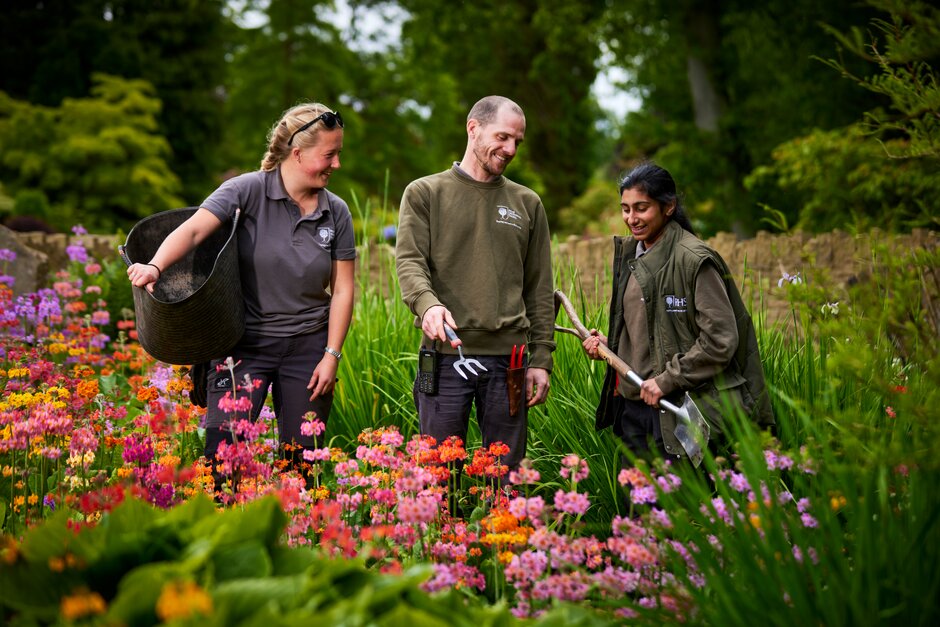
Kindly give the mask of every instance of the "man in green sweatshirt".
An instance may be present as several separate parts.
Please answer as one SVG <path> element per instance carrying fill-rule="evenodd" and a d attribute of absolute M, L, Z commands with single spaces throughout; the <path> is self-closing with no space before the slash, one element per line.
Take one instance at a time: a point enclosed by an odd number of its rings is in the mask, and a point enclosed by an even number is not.
<path fill-rule="evenodd" d="M 471 408 L 475 403 L 484 446 L 500 441 L 510 447 L 502 462 L 514 469 L 526 454 L 527 408 L 545 402 L 549 390 L 552 365 L 554 314 L 550 242 L 546 213 L 537 193 L 502 176 L 524 139 L 526 124 L 524 113 L 515 102 L 500 96 L 487 96 L 474 105 L 467 118 L 468 141 L 463 159 L 446 171 L 413 181 L 403 193 L 397 237 L 396 262 L 402 296 L 423 330 L 423 347 L 441 350 L 435 371 L 436 391 L 424 392 L 416 379 L 414 394 L 421 432 L 441 442 L 451 435 L 466 440 Z M 466 357 L 476 359 L 486 368 L 464 378 L 454 367 L 459 343 Z M 460 340 L 450 344 L 446 338 L 444 323 L 456 330 Z M 520 355 L 526 347 L 525 369 L 514 365 L 513 354 Z"/>

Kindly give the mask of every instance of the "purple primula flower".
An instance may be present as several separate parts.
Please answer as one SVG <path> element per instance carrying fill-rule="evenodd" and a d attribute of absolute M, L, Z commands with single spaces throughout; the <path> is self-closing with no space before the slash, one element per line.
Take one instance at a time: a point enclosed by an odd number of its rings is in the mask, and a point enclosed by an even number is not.
<path fill-rule="evenodd" d="M 630 492 L 631 502 L 635 504 L 649 504 L 654 503 L 657 501 L 655 488 L 651 486 L 634 487 Z"/>
<path fill-rule="evenodd" d="M 80 242 L 66 247 L 66 252 L 70 260 L 70 261 L 85 264 L 89 263 L 89 257 L 86 249 Z"/>

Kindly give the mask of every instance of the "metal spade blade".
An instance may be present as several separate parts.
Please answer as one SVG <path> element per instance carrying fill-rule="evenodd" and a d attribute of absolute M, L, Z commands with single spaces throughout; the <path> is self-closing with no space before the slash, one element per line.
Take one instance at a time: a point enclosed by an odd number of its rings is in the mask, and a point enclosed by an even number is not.
<path fill-rule="evenodd" d="M 680 420 L 675 430 L 674 434 L 695 468 L 702 462 L 704 455 L 703 447 L 707 444 L 710 433 L 710 428 L 689 394 L 685 393 L 682 406 L 678 406 L 665 399 L 660 399 L 659 405 L 672 413 Z M 638 386 L 642 386 L 643 380 L 632 370 L 626 373 L 627 377 Z"/>
<path fill-rule="evenodd" d="M 704 456 L 703 448 L 707 445 L 710 435 L 710 427 L 688 393 L 685 393 L 682 406 L 678 407 L 668 401 L 661 400 L 659 404 L 679 417 L 680 422 L 675 429 L 674 434 L 686 452 L 694 467 L 698 467 Z"/>

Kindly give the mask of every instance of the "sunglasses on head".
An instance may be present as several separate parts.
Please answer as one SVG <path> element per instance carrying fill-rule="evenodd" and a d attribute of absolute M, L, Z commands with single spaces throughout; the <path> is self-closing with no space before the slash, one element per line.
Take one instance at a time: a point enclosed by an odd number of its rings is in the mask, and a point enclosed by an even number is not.
<path fill-rule="evenodd" d="M 331 130 L 337 127 L 344 128 L 342 116 L 337 112 L 325 111 L 312 120 L 304 124 L 295 131 L 290 137 L 287 143 L 290 147 L 294 138 L 297 134 L 306 130 L 316 123 L 322 121 L 326 129 Z"/>

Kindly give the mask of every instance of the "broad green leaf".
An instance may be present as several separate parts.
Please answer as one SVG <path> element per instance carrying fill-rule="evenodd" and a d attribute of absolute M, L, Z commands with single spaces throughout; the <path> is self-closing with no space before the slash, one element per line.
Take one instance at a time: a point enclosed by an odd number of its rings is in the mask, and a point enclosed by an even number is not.
<path fill-rule="evenodd" d="M 237 546 L 227 546 L 215 551 L 212 556 L 216 581 L 223 581 L 247 578 L 264 578 L 270 576 L 273 570 L 271 560 L 266 547 L 259 542 L 250 542 Z"/>
<path fill-rule="evenodd" d="M 193 573 L 186 571 L 179 563 L 154 563 L 144 565 L 128 573 L 120 582 L 117 594 L 110 606 L 107 614 L 109 618 L 119 620 L 129 625 L 156 624 L 155 608 L 166 583 L 180 580 L 193 579 Z"/>
<path fill-rule="evenodd" d="M 225 620 L 225 624 L 233 625 L 260 612 L 265 613 L 272 611 L 276 614 L 293 609 L 305 600 L 303 593 L 307 590 L 308 580 L 303 574 L 284 577 L 273 577 L 233 580 L 221 583 L 213 591 L 213 598 L 219 617 Z"/>

